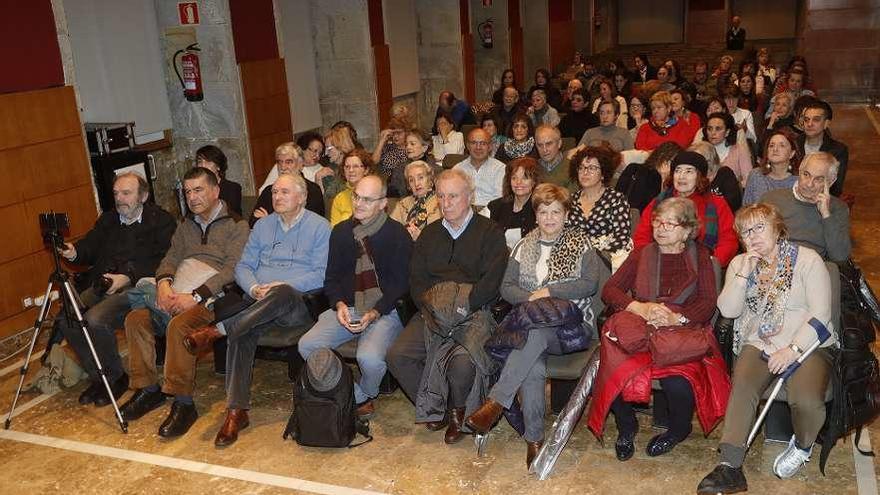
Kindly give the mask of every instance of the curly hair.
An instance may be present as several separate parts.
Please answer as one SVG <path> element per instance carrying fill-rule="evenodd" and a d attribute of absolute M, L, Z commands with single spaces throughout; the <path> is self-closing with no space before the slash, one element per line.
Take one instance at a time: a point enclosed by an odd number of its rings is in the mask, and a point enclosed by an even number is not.
<path fill-rule="evenodd" d="M 621 162 L 621 158 L 620 153 L 615 152 L 609 145 L 604 142 L 598 146 L 587 147 L 577 152 L 570 161 L 569 166 L 569 177 L 573 183 L 579 184 L 579 169 L 583 162 L 590 158 L 595 158 L 599 163 L 601 170 L 602 182 L 605 186 L 609 185 L 610 181 Z"/>

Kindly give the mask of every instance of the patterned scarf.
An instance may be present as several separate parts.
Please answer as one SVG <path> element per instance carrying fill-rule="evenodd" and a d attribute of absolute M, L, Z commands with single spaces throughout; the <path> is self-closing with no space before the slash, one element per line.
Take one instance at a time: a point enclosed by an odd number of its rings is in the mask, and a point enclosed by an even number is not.
<path fill-rule="evenodd" d="M 407 214 L 406 220 L 406 224 L 412 223 L 417 229 L 423 229 L 427 224 L 428 215 L 427 208 L 427 202 L 434 197 L 434 191 L 431 190 L 421 198 L 413 196 L 415 200 L 414 204 Z"/>
<path fill-rule="evenodd" d="M 748 310 L 742 317 L 735 320 L 734 327 L 734 350 L 738 353 L 741 346 L 742 335 L 744 331 L 750 331 L 756 327 L 760 339 L 766 343 L 770 344 L 770 338 L 780 332 L 783 324 L 785 309 L 792 284 L 794 268 L 796 264 L 798 255 L 798 246 L 785 239 L 778 239 L 777 244 L 778 248 L 777 261 L 775 266 L 762 259 L 758 261 L 756 268 L 748 277 L 746 288 L 746 305 Z M 769 280 L 764 283 L 759 283 L 760 278 L 769 276 Z"/>
<path fill-rule="evenodd" d="M 718 242 L 718 232 L 719 232 L 717 207 L 711 200 L 710 196 L 712 193 L 702 195 L 705 203 L 704 215 L 702 220 L 704 229 L 704 236 L 701 242 L 713 252 L 717 246 Z M 668 197 L 678 196 L 675 192 L 674 187 L 661 192 L 656 198 L 656 204 L 658 204 Z M 697 194 L 687 197 L 696 203 L 692 198 Z"/>
<path fill-rule="evenodd" d="M 509 139 L 502 144 L 505 152 L 510 159 L 516 159 L 525 156 L 533 150 L 535 144 L 534 137 L 529 137 L 526 141 L 518 142 L 513 139 Z"/>
<path fill-rule="evenodd" d="M 363 314 L 372 309 L 378 301 L 382 298 L 383 294 L 379 285 L 378 276 L 371 255 L 368 238 L 380 230 L 388 218 L 386 212 L 381 212 L 373 220 L 366 224 L 356 222 L 353 228 L 354 239 L 357 247 L 357 257 L 355 265 L 354 282 L 354 293 L 355 307 L 359 314 Z"/>

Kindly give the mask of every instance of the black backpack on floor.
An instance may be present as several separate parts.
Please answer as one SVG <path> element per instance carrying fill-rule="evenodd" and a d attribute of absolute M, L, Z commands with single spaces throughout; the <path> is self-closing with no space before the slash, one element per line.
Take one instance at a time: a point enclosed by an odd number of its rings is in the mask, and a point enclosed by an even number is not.
<path fill-rule="evenodd" d="M 840 349 L 835 351 L 831 379 L 833 390 L 833 400 L 827 412 L 825 427 L 821 435 L 822 447 L 820 458 L 820 468 L 824 475 L 824 467 L 831 450 L 837 440 L 854 431 L 856 448 L 863 455 L 874 456 L 874 452 L 866 452 L 859 449 L 858 444 L 862 428 L 871 423 L 880 413 L 880 365 L 870 346 L 875 340 L 876 301 L 858 267 L 849 260 L 840 266 L 841 302 L 841 320 L 838 332 Z"/>
<path fill-rule="evenodd" d="M 291 438 L 300 445 L 312 447 L 356 447 L 372 440 L 369 431 L 369 423 L 361 420 L 357 417 L 354 395 L 354 383 L 352 371 L 348 366 L 342 364 L 342 373 L 336 386 L 325 392 L 314 389 L 309 380 L 307 366 L 303 366 L 293 388 L 293 410 L 283 435 L 284 439 Z M 358 432 L 367 438 L 359 443 L 351 444 Z"/>

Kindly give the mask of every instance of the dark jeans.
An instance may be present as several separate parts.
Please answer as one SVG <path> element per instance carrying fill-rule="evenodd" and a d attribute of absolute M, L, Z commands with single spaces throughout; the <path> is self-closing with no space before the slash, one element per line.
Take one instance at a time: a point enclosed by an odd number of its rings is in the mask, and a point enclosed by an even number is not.
<path fill-rule="evenodd" d="M 311 324 L 311 317 L 300 293 L 288 285 L 280 285 L 271 289 L 263 299 L 255 302 L 242 311 L 223 321 L 228 338 L 228 348 L 226 356 L 226 387 L 228 407 L 235 409 L 249 409 L 250 389 L 252 378 L 252 369 L 260 335 L 267 329 L 273 326 L 294 327 Z M 246 302 L 252 302 L 252 298 L 246 296 Z"/>
<path fill-rule="evenodd" d="M 695 405 L 693 391 L 688 380 L 680 376 L 670 376 L 659 380 L 661 387 L 667 396 L 669 412 L 669 425 L 668 434 L 679 441 L 684 440 L 690 433 L 692 429 L 692 422 Z M 611 409 L 614 414 L 619 434 L 630 437 L 634 436 L 638 429 L 638 424 L 633 407 L 630 403 L 623 401 L 619 394 L 612 404 Z"/>
<path fill-rule="evenodd" d="M 123 327 L 125 317 L 130 308 L 126 292 L 98 297 L 90 287 L 80 294 L 80 298 L 87 309 L 83 315 L 88 327 L 89 335 L 99 359 L 107 374 L 108 380 L 112 381 L 120 377 L 124 372 L 115 335 L 115 329 Z M 93 357 L 81 329 L 75 319 L 75 315 L 71 312 L 72 321 L 68 322 L 62 311 L 55 319 L 55 325 L 62 333 L 80 360 L 90 379 L 94 381 L 100 380 Z"/>

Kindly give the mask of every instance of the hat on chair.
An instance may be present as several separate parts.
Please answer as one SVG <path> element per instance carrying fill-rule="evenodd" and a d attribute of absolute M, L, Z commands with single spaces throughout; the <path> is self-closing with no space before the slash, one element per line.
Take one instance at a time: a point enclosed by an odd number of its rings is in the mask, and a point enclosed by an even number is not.
<path fill-rule="evenodd" d="M 320 392 L 325 392 L 334 388 L 340 380 L 342 373 L 343 364 L 339 358 L 333 351 L 328 348 L 322 348 L 313 352 L 306 361 L 308 379 L 311 386 L 316 390 Z"/>

